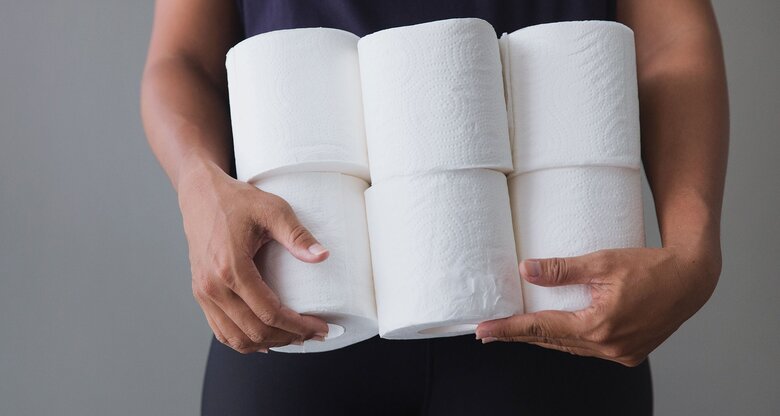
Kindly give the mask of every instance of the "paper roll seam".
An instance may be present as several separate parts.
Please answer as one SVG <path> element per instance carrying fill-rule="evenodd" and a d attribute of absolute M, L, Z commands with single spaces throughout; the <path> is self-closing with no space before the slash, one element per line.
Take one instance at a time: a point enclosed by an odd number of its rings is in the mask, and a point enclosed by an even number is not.
<path fill-rule="evenodd" d="M 254 47 L 260 47 L 263 43 L 279 42 L 277 38 L 295 36 L 302 33 L 321 32 L 330 32 L 337 35 L 355 38 L 358 41 L 360 37 L 348 31 L 340 29 L 327 27 L 308 27 L 306 28 L 296 28 L 275 30 L 254 35 L 240 41 L 231 47 L 226 54 L 228 57 L 237 53 L 241 53 L 242 50 Z"/>
<path fill-rule="evenodd" d="M 376 31 L 361 37 L 359 42 L 362 41 L 381 41 L 381 37 L 394 36 L 398 36 L 400 31 L 401 33 L 423 28 L 429 28 L 437 26 L 445 27 L 453 24 L 454 23 L 461 23 L 476 24 L 489 27 L 491 30 L 495 31 L 492 25 L 484 19 L 473 17 L 457 17 L 455 18 L 441 19 L 407 25 L 393 27 Z"/>
<path fill-rule="evenodd" d="M 522 175 L 523 175 L 552 170 L 580 168 L 611 168 L 631 170 L 641 172 L 641 164 L 625 163 L 597 163 L 585 162 L 578 164 L 555 164 L 545 165 L 528 170 L 510 172 L 507 176 L 508 179 L 512 179 Z"/>
<path fill-rule="evenodd" d="M 504 84 L 504 96 L 507 115 L 508 133 L 510 144 L 510 152 L 514 147 L 515 132 L 514 127 L 515 123 L 513 107 L 511 72 L 511 58 L 508 35 L 505 31 L 498 40 L 499 44 L 499 49 L 502 60 L 502 76 Z M 514 160 L 513 163 L 513 167 L 512 171 L 514 171 Z M 510 174 L 512 172 L 504 172 Z"/>
<path fill-rule="evenodd" d="M 515 34 L 526 34 L 538 31 L 545 31 L 551 28 L 584 27 L 592 27 L 596 25 L 625 32 L 633 37 L 635 32 L 625 24 L 619 22 L 606 20 L 577 20 L 575 21 L 568 21 L 556 22 L 542 23 L 525 27 L 511 32 L 510 35 Z"/>
<path fill-rule="evenodd" d="M 248 174 L 244 172 L 237 174 L 237 179 L 252 184 L 274 176 L 302 173 L 331 173 L 340 174 L 362 180 L 369 184 L 371 183 L 370 170 L 368 166 L 363 164 L 340 161 L 311 161 L 313 162 L 293 163 L 287 163 L 276 166 L 271 166 L 262 170 L 255 174 Z"/>
<path fill-rule="evenodd" d="M 411 173 L 400 173 L 382 177 L 380 180 L 372 179 L 371 186 L 380 185 L 390 182 L 433 175 L 472 171 L 488 171 L 503 175 L 505 177 L 513 172 L 507 172 L 506 169 L 501 169 L 492 164 L 486 165 L 478 165 L 463 167 L 453 167 L 431 168 Z"/>

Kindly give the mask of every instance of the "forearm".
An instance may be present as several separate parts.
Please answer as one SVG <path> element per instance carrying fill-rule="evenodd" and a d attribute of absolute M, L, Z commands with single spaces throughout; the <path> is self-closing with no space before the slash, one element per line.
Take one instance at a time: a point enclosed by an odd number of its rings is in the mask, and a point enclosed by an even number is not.
<path fill-rule="evenodd" d="M 577 257 L 524 260 L 520 268 L 524 279 L 533 284 L 555 287 L 576 284 L 588 284 L 591 296 L 591 307 L 575 312 L 544 311 L 480 323 L 476 336 L 484 341 L 505 340 L 527 342 L 579 355 L 599 357 L 635 367 L 705 304 L 717 284 L 721 265 L 720 242 L 720 217 L 728 148 L 728 106 L 721 46 L 712 9 L 708 0 L 618 0 L 618 20 L 635 30 L 642 136 L 642 157 L 655 202 L 664 247 L 604 250 Z"/>
<path fill-rule="evenodd" d="M 663 245 L 686 251 L 708 262 L 711 267 L 720 268 L 720 218 L 728 148 L 728 105 L 725 74 L 720 41 L 714 16 L 708 2 L 688 1 L 673 17 L 659 16 L 660 21 L 672 19 L 671 23 L 639 21 L 637 16 L 623 16 L 635 25 L 638 56 L 637 62 L 642 130 L 642 157 L 649 184 L 653 192 Z"/>
<path fill-rule="evenodd" d="M 223 87 L 212 82 L 207 74 L 192 63 L 181 57 L 166 57 L 150 63 L 145 71 L 142 86 L 142 115 L 150 146 L 172 182 L 174 188 L 178 188 L 178 179 L 181 172 L 205 162 L 212 162 L 226 172 L 230 172 L 232 161 L 232 145 L 229 114 L 226 92 Z"/>
<path fill-rule="evenodd" d="M 673 53 L 661 54 L 656 58 L 668 61 L 640 76 L 640 86 L 642 129 L 642 152 L 646 173 L 654 196 L 661 233 L 664 245 L 711 245 L 719 242 L 719 225 L 727 156 L 728 136 L 728 114 L 725 81 L 719 54 L 714 51 L 715 45 L 701 46 L 711 53 L 682 49 Z"/>

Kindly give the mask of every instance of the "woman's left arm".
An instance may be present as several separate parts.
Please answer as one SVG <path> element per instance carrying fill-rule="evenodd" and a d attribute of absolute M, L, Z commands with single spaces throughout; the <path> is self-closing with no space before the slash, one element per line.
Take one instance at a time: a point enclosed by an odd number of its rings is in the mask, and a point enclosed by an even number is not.
<path fill-rule="evenodd" d="M 722 49 L 714 12 L 708 0 L 618 0 L 618 19 L 635 31 L 641 119 L 642 155 L 645 171 L 653 193 L 663 248 L 610 249 L 578 257 L 524 260 L 520 266 L 522 276 L 531 283 L 547 286 L 590 284 L 593 301 L 589 308 L 577 312 L 545 311 L 484 322 L 477 328 L 477 338 L 484 342 L 499 341 L 527 342 L 580 355 L 600 357 L 630 366 L 638 365 L 682 324 L 701 308 L 714 291 L 721 271 L 720 218 L 728 148 L 728 103 Z"/>

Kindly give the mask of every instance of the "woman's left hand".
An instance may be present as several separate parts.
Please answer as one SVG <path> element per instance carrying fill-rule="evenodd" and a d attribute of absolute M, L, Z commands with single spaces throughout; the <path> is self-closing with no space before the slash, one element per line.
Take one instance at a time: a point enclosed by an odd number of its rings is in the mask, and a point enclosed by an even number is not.
<path fill-rule="evenodd" d="M 475 334 L 484 343 L 495 341 L 509 341 L 526 342 L 578 355 L 598 357 L 630 366 L 637 366 L 708 300 L 715 288 L 720 272 L 720 256 L 668 247 L 664 248 L 641 248 L 604 250 L 577 257 L 525 260 L 520 265 L 521 274 L 528 282 L 543 286 L 556 286 L 574 284 L 588 284 L 591 290 L 592 302 L 588 308 L 576 312 L 546 311 L 519 315 L 481 323 Z"/>

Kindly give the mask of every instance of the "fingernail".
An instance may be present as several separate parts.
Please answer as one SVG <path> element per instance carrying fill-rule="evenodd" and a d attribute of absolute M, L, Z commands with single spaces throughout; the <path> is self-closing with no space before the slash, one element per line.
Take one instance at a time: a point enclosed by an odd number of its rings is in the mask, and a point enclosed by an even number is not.
<path fill-rule="evenodd" d="M 302 346 L 304 343 L 304 341 L 300 339 L 299 339 L 292 342 L 293 345 Z"/>
<path fill-rule="evenodd" d="M 485 338 L 489 338 L 491 335 L 492 334 L 488 331 L 483 331 L 485 330 L 481 331 L 480 331 L 475 334 L 477 340 L 480 340 Z"/>
<path fill-rule="evenodd" d="M 316 243 L 311 245 L 308 249 L 310 253 L 315 255 L 319 255 L 328 251 L 325 247 L 318 243 Z"/>
<path fill-rule="evenodd" d="M 493 342 L 498 340 L 497 338 L 493 337 L 487 337 L 482 339 L 482 343 L 485 344 Z"/>
<path fill-rule="evenodd" d="M 541 276 L 541 264 L 537 261 L 531 260 L 527 260 L 522 262 L 520 266 L 525 275 L 532 278 L 537 278 Z"/>
<path fill-rule="evenodd" d="M 317 341 L 319 341 L 321 342 L 325 340 L 325 337 L 323 336 L 316 335 L 309 339 Z"/>
<path fill-rule="evenodd" d="M 317 337 L 322 338 L 324 339 L 328 334 L 325 332 L 317 332 L 313 338 Z"/>
<path fill-rule="evenodd" d="M 257 352 L 262 353 L 268 354 L 266 353 L 268 353 L 268 349 L 266 348 L 262 348 L 257 351 Z"/>

